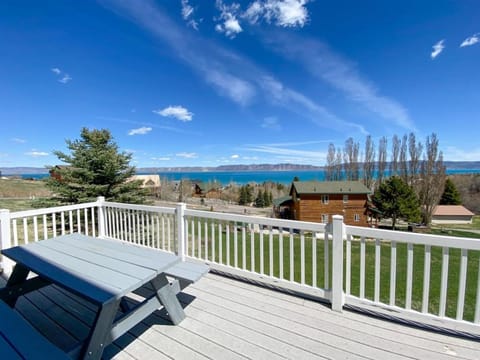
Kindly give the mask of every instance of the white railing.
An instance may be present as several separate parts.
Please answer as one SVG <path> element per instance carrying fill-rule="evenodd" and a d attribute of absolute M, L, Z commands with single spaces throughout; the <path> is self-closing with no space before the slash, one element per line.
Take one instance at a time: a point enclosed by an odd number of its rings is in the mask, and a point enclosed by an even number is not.
<path fill-rule="evenodd" d="M 110 238 L 177 253 L 184 258 L 209 264 L 211 269 L 327 300 L 335 311 L 340 311 L 346 305 L 399 314 L 419 322 L 427 322 L 432 319 L 442 324 L 465 325 L 478 335 L 480 331 L 480 240 L 407 233 L 343 225 L 342 216 L 334 216 L 332 224 L 311 223 L 186 209 L 186 204 L 177 204 L 175 208 L 111 203 L 99 198 L 97 202 L 70 206 L 17 212 L 0 209 L 0 247 L 5 248 L 68 233 L 77 233 Z M 2 268 L 8 271 L 11 264 L 3 257 Z"/>

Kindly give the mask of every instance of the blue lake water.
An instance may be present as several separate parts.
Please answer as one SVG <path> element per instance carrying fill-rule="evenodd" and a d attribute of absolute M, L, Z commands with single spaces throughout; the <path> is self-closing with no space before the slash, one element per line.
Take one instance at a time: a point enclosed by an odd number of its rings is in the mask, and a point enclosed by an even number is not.
<path fill-rule="evenodd" d="M 217 172 L 213 171 L 209 172 L 159 172 L 160 178 L 167 178 L 169 181 L 186 179 L 205 182 L 215 181 L 225 185 L 233 182 L 239 184 L 245 184 L 251 182 L 262 183 L 267 181 L 271 181 L 276 183 L 289 184 L 296 175 L 301 181 L 316 180 L 324 180 L 324 171 L 320 170 L 310 170 L 306 171 L 239 171 L 237 172 L 233 171 Z M 480 174 L 480 169 L 470 169 L 466 170 L 458 169 L 447 170 L 447 174 Z M 27 178 L 40 179 L 49 176 L 48 174 L 23 174 L 21 178 Z"/>

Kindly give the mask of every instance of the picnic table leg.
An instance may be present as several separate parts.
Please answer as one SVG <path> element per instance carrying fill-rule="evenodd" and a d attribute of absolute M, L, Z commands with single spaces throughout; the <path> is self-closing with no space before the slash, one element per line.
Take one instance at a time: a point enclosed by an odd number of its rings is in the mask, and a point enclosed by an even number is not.
<path fill-rule="evenodd" d="M 180 323 L 185 317 L 184 311 L 179 301 L 168 280 L 164 274 L 161 274 L 151 281 L 151 282 L 155 290 L 157 298 L 158 298 L 165 308 L 173 324 L 176 325 Z"/>
<path fill-rule="evenodd" d="M 120 300 L 115 300 L 101 305 L 94 322 L 85 346 L 85 351 L 82 359 L 100 359 L 105 348 L 107 346 L 111 343 L 110 333 L 114 319 L 120 304 Z"/>
<path fill-rule="evenodd" d="M 28 268 L 20 264 L 16 264 L 7 282 L 6 287 L 4 290 L 8 291 L 7 288 L 14 288 L 21 284 L 25 282 L 30 271 Z M 18 298 L 21 294 L 17 292 L 12 291 L 9 295 L 4 301 L 11 307 L 15 307 L 16 302 Z"/>

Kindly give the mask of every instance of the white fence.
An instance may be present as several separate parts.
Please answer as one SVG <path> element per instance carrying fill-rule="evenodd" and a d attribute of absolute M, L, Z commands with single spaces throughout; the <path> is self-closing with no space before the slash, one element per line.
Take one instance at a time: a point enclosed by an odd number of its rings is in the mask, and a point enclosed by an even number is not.
<path fill-rule="evenodd" d="M 419 322 L 433 320 L 442 324 L 465 325 L 475 333 L 480 333 L 480 240 L 397 232 L 344 225 L 342 216 L 334 216 L 332 224 L 311 223 L 186 209 L 185 204 L 177 204 L 176 208 L 111 203 L 99 198 L 97 202 L 61 207 L 15 212 L 0 210 L 1 231 L 0 248 L 6 248 L 67 233 L 81 233 L 93 236 L 106 237 L 173 252 L 192 261 L 208 263 L 212 269 L 330 301 L 334 310 L 340 311 L 347 305 L 399 314 Z M 1 265 L 8 272 L 12 264 L 4 257 Z"/>

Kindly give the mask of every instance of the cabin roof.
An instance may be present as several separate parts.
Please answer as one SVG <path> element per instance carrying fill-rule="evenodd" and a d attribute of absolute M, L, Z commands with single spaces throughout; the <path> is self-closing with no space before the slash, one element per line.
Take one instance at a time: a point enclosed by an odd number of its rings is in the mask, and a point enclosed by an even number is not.
<path fill-rule="evenodd" d="M 371 192 L 364 184 L 358 181 L 294 181 L 291 186 L 290 193 L 291 195 L 294 189 L 298 195 L 303 194 L 370 194 Z"/>

